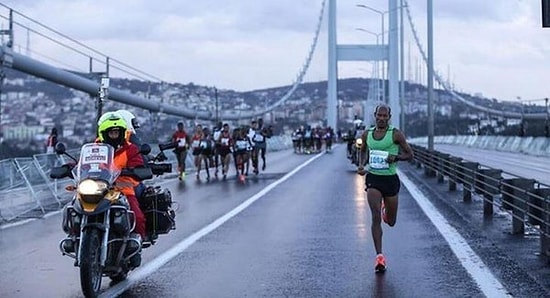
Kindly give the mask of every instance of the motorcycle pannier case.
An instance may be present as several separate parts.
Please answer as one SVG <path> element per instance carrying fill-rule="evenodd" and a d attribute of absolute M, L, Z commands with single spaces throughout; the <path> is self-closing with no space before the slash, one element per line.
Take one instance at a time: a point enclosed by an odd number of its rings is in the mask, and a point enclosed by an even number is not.
<path fill-rule="evenodd" d="M 146 218 L 146 225 L 147 233 L 152 235 L 168 233 L 170 230 L 175 229 L 175 213 L 172 206 L 171 192 L 167 189 L 162 189 L 159 187 L 149 187 L 143 196 L 140 200 L 140 206 Z"/>

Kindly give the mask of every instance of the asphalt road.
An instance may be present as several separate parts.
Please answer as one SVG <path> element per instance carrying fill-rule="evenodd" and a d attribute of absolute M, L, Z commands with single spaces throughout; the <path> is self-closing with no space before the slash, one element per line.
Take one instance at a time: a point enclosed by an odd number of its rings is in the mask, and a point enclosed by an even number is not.
<path fill-rule="evenodd" d="M 423 178 L 418 170 L 406 163 L 401 164 L 402 185 L 397 226 L 390 228 L 384 224 L 384 250 L 388 263 L 388 272 L 376 275 L 373 270 L 375 254 L 370 233 L 370 214 L 364 190 L 364 178 L 357 175 L 345 155 L 343 145 L 330 154 L 314 155 L 296 155 L 289 151 L 269 153 L 267 170 L 241 184 L 232 176 L 227 180 L 197 181 L 190 175 L 184 183 L 171 179 L 163 185 L 172 190 L 174 199 L 179 205 L 176 230 L 160 237 L 157 244 L 145 250 L 142 267 L 131 273 L 127 282 L 110 287 L 108 278 L 103 280 L 103 296 L 107 297 L 119 294 L 123 297 L 445 297 L 515 296 L 536 297 L 548 296 L 547 288 L 508 255 L 498 249 L 499 242 L 490 240 L 475 228 L 475 220 L 467 221 L 460 208 L 449 208 L 454 202 L 441 203 L 451 195 L 438 195 L 437 184 Z M 0 297 L 80 297 L 79 274 L 71 259 L 61 256 L 57 246 L 63 236 L 60 214 L 18 226 L 0 230 Z"/>

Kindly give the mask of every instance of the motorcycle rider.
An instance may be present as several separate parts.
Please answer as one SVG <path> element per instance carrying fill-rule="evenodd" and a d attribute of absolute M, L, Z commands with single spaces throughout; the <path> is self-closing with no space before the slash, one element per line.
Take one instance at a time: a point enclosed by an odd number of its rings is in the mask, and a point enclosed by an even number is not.
<path fill-rule="evenodd" d="M 347 145 L 348 153 L 348 157 L 351 157 L 352 153 L 352 146 L 356 139 L 360 138 L 366 130 L 366 127 L 361 119 L 358 119 L 356 115 L 354 122 L 353 120 L 354 126 L 354 128 L 348 132 Z"/>
<path fill-rule="evenodd" d="M 138 149 L 141 144 L 141 139 L 137 136 L 136 131 L 136 129 L 140 128 L 139 121 L 138 123 L 137 119 L 134 114 L 127 110 L 121 109 L 115 111 L 122 116 L 126 123 L 128 128 L 126 132 L 126 137 L 128 141 L 138 146 Z"/>
<path fill-rule="evenodd" d="M 108 144 L 115 148 L 114 162 L 117 167 L 121 169 L 126 168 L 132 168 L 144 166 L 144 161 L 137 145 L 131 143 L 126 140 L 126 133 L 128 126 L 121 115 L 116 112 L 107 112 L 100 118 L 101 122 L 98 125 L 98 142 Z M 126 197 L 130 205 L 130 209 L 134 212 L 136 225 L 135 230 L 139 236 L 133 233 L 132 237 L 139 238 L 140 241 L 144 239 L 146 235 L 145 220 L 144 214 L 140 208 L 139 203 L 135 195 L 134 187 L 140 182 L 131 177 L 121 176 L 116 179 L 116 186 Z M 135 255 L 141 258 L 140 254 Z"/>
<path fill-rule="evenodd" d="M 126 141 L 136 145 L 138 148 L 142 145 L 141 140 L 136 133 L 136 129 L 140 127 L 139 123 L 136 118 L 134 114 L 127 110 L 120 109 L 115 112 L 120 114 L 125 121 L 127 125 L 126 137 Z M 141 198 L 146 189 L 146 187 L 144 183 L 140 181 L 138 185 L 135 188 L 135 194 L 137 198 Z M 143 155 L 144 164 L 150 157 Z M 102 120 L 100 117 L 100 123 Z M 103 115 L 108 115 L 107 113 Z"/>

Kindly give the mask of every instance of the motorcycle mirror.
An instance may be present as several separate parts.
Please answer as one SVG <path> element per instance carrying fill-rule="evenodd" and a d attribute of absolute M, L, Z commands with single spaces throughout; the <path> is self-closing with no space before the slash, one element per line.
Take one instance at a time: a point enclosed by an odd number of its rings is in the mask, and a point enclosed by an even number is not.
<path fill-rule="evenodd" d="M 162 151 L 170 149 L 174 149 L 176 147 L 176 143 L 170 142 L 171 143 L 160 144 L 158 145 L 160 150 Z"/>
<path fill-rule="evenodd" d="M 151 151 L 151 148 L 149 144 L 142 144 L 140 147 L 140 153 L 144 155 L 148 155 Z"/>
<path fill-rule="evenodd" d="M 53 167 L 50 172 L 50 178 L 55 179 L 60 179 L 71 176 L 71 171 L 69 166 L 67 165 L 62 165 L 64 166 L 57 167 Z"/>
<path fill-rule="evenodd" d="M 56 144 L 55 149 L 56 154 L 61 155 L 65 153 L 66 151 L 66 147 L 64 143 L 60 142 Z"/>

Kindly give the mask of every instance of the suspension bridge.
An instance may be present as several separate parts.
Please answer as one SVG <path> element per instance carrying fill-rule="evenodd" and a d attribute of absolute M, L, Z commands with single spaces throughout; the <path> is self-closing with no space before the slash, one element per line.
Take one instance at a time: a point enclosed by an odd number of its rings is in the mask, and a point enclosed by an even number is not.
<path fill-rule="evenodd" d="M 401 188 L 398 223 L 394 228 L 384 225 L 384 249 L 389 265 L 386 275 L 375 275 L 372 269 L 374 254 L 370 231 L 371 217 L 364 189 L 366 181 L 345 161 L 345 146 L 337 146 L 332 154 L 326 153 L 310 156 L 293 154 L 290 149 L 269 153 L 267 170 L 241 184 L 236 179 L 203 181 L 178 181 L 174 179 L 158 179 L 154 182 L 172 190 L 173 200 L 178 204 L 176 230 L 160 238 L 158 243 L 145 251 L 142 266 L 130 274 L 127 280 L 117 284 L 102 283 L 102 297 L 126 296 L 147 297 L 222 297 L 263 296 L 308 297 L 409 297 L 441 296 L 448 297 L 546 297 L 550 292 L 549 271 L 545 258 L 550 257 L 550 215 L 545 158 L 521 153 L 517 138 L 512 137 L 492 142 L 516 148 L 515 153 L 502 153 L 481 138 L 463 140 L 463 146 L 444 147 L 445 152 L 434 152 L 415 147 L 415 163 L 400 163 Z M 404 63 L 399 32 L 403 32 L 407 22 L 417 48 L 426 64 L 431 64 L 415 26 L 409 1 L 388 0 L 389 38 L 378 44 L 338 44 L 336 36 L 336 0 L 319 1 L 317 21 L 312 31 L 312 40 L 304 62 L 290 88 L 275 103 L 260 110 L 241 114 L 238 118 L 256 118 L 283 105 L 303 82 L 321 44 L 322 24 L 328 23 L 328 74 L 326 123 L 336 128 L 337 87 L 338 61 L 375 61 L 384 73 L 372 81 L 365 101 L 382 102 L 398 107 L 407 99 L 400 90 Z M 88 77 L 98 63 L 105 68 L 98 75 L 112 77 L 118 71 L 149 81 L 163 82 L 161 78 L 147 73 L 85 45 L 6 6 L 8 14 L 0 15 L 7 23 L 0 55 L 3 68 L 10 68 L 96 96 L 101 88 L 101 83 Z M 0 297 L 27 297 L 41 295 L 55 297 L 80 296 L 78 269 L 58 253 L 57 244 L 65 235 L 60 228 L 61 214 L 53 212 L 34 220 L 2 226 L 0 230 Z M 154 112 L 188 118 L 214 120 L 214 111 L 196 111 L 111 87 L 108 99 Z M 26 49 L 16 32 L 30 32 L 62 45 L 69 40 L 78 46 L 70 46 L 69 51 L 83 57 L 88 68 L 80 69 L 62 59 L 40 58 L 40 49 Z M 525 113 L 505 112 L 477 104 L 455 92 L 438 72 L 434 70 L 434 79 L 458 101 L 485 113 L 514 118 L 547 119 L 547 113 Z M 0 204 L 13 204 L 21 193 L 11 192 L 0 200 Z M 222 111 L 222 119 L 237 119 L 235 115 Z M 50 32 L 46 34 L 31 27 L 29 21 Z M 15 173 L 9 173 L 10 180 L 26 180 Z M 476 143 L 492 151 L 471 148 Z M 44 169 L 38 158 L 29 161 Z M 56 34 L 64 43 L 49 36 Z"/>
<path fill-rule="evenodd" d="M 427 68 L 428 56 L 422 44 L 421 36 L 417 31 L 408 0 L 396 0 L 388 1 L 387 13 L 389 17 L 389 31 L 377 34 L 382 36 L 382 44 L 338 44 L 337 39 L 337 0 L 325 0 L 320 2 L 317 21 L 313 31 L 313 38 L 301 68 L 286 93 L 270 105 L 258 111 L 246 112 L 222 111 L 221 119 L 233 120 L 259 117 L 283 105 L 294 93 L 303 81 L 312 62 L 314 54 L 320 43 L 328 42 L 328 49 L 327 110 L 325 114 L 326 123 L 333 128 L 337 128 L 337 85 L 338 61 L 367 61 L 381 63 L 382 78 L 370 78 L 368 92 L 364 97 L 364 119 L 371 117 L 367 106 L 372 108 L 378 100 L 389 103 L 396 115 L 400 115 L 402 107 L 406 102 L 404 86 L 405 79 L 404 74 L 406 62 L 404 58 L 404 31 L 410 31 L 415 45 Z M 101 88 L 97 79 L 89 79 L 94 74 L 107 77 L 116 74 L 130 76 L 148 82 L 164 82 L 158 76 L 149 74 L 82 43 L 3 4 L 4 12 L 0 17 L 6 21 L 6 29 L 1 31 L 3 43 L 0 52 L 3 67 L 7 67 L 96 96 Z M 213 120 L 216 116 L 214 111 L 196 111 L 183 106 L 176 106 L 162 102 L 162 98 L 154 100 L 113 88 L 109 92 L 109 99 L 118 102 L 141 108 L 154 113 L 163 113 L 193 119 Z M 457 101 L 486 114 L 508 118 L 527 119 L 547 119 L 548 112 L 531 112 L 527 113 L 501 110 L 477 104 L 455 92 L 443 78 L 438 71 L 434 70 L 434 80 Z M 64 49 L 78 58 L 54 58 L 40 54 L 40 49 L 34 49 L 30 46 L 31 34 L 33 39 L 42 38 Z M 321 28 L 327 22 L 328 40 L 320 41 Z M 392 123 L 401 128 L 402 117 L 395 117 Z M 83 61 L 88 65 L 88 72 L 81 66 Z M 16 41 L 27 42 L 22 45 Z M 104 70 L 97 72 L 98 67 Z M 383 39 L 387 32 L 388 38 Z M 69 61 L 79 61 L 73 64 Z"/>

